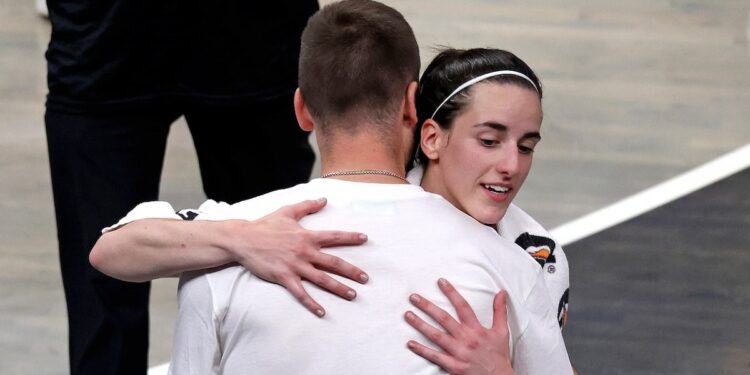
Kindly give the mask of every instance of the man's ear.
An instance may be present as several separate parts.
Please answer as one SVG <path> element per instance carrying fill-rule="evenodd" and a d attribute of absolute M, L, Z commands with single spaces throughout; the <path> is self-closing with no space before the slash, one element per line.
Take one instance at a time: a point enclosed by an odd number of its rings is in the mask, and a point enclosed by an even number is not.
<path fill-rule="evenodd" d="M 404 106 L 402 110 L 403 114 L 403 120 L 410 128 L 415 125 L 418 121 L 416 106 L 416 93 L 418 85 L 417 81 L 412 81 L 407 87 L 405 94 L 404 102 Z"/>
<path fill-rule="evenodd" d="M 429 160 L 434 161 L 439 160 L 439 152 L 446 143 L 447 145 L 447 134 L 433 119 L 428 119 L 423 123 L 420 134 L 420 145 L 423 152 Z"/>
<path fill-rule="evenodd" d="M 302 130 L 310 132 L 314 130 L 314 123 L 306 104 L 302 96 L 301 92 L 299 88 L 297 88 L 294 95 L 294 108 L 296 117 L 299 125 Z"/>

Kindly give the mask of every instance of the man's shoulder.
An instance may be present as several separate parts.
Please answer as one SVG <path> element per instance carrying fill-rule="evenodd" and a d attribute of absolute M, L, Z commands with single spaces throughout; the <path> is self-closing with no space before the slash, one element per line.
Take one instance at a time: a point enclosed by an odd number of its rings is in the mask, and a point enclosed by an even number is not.
<path fill-rule="evenodd" d="M 469 246 L 481 250 L 497 270 L 503 270 L 519 275 L 526 275 L 529 279 L 533 278 L 538 271 L 538 266 L 522 249 L 510 240 L 499 235 L 494 228 L 482 224 L 472 217 L 455 208 L 449 202 L 443 204 L 437 203 L 431 206 L 433 210 L 424 212 L 425 217 L 431 217 L 430 222 L 422 229 L 430 233 L 446 233 L 444 236 L 454 240 L 465 246 Z"/>
<path fill-rule="evenodd" d="M 436 200 L 438 206 L 449 204 L 440 197 L 426 192 L 417 186 L 407 185 L 360 183 L 336 180 L 320 179 L 321 178 L 289 188 L 278 190 L 237 203 L 231 206 L 230 211 L 232 215 L 241 215 L 237 218 L 246 218 L 248 214 L 255 218 L 259 217 L 257 213 L 267 214 L 282 206 L 291 204 L 310 199 L 326 198 L 329 203 L 327 207 L 345 207 L 353 203 L 369 203 L 379 205 L 401 204 L 405 202 L 412 202 L 422 207 L 432 206 Z"/>
<path fill-rule="evenodd" d="M 289 188 L 277 190 L 230 205 L 223 214 L 232 218 L 252 220 L 262 217 L 274 211 L 283 206 L 309 199 L 316 199 L 321 197 L 315 195 L 315 190 L 310 188 L 309 183 L 304 183 Z"/>

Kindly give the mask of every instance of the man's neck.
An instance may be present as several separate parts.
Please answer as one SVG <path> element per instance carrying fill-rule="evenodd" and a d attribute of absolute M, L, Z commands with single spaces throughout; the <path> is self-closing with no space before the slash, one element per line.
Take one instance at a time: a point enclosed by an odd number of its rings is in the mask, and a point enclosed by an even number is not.
<path fill-rule="evenodd" d="M 391 184 L 400 184 L 407 183 L 402 179 L 385 173 L 393 174 L 405 178 L 405 152 L 399 147 L 385 146 L 383 140 L 371 135 L 359 135 L 355 136 L 339 137 L 334 142 L 328 142 L 325 146 L 321 145 L 321 175 L 334 174 L 345 172 L 353 174 L 329 176 L 329 177 L 348 181 Z M 370 171 L 376 171 L 382 173 L 374 173 Z"/>

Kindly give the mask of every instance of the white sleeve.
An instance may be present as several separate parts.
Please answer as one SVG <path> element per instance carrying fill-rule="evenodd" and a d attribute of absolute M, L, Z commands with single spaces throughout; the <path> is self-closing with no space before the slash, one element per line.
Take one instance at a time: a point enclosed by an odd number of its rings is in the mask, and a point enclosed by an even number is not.
<path fill-rule="evenodd" d="M 147 219 L 165 219 L 188 220 L 192 220 L 199 215 L 204 215 L 215 210 L 224 209 L 229 206 L 225 202 L 218 203 L 212 200 L 207 200 L 197 209 L 184 209 L 176 212 L 170 203 L 162 201 L 156 201 L 140 203 L 114 225 L 102 229 L 102 233 L 110 232 L 120 228 L 123 226 L 138 220 Z"/>
<path fill-rule="evenodd" d="M 213 293 L 206 274 L 198 273 L 186 273 L 181 277 L 178 292 L 179 306 L 169 370 L 170 375 L 218 375 L 220 371 L 220 366 L 222 354 L 218 331 L 218 320 L 213 301 Z"/>
<path fill-rule="evenodd" d="M 168 202 L 158 201 L 148 202 L 140 203 L 114 225 L 102 229 L 102 233 L 106 233 L 118 229 L 123 226 L 137 220 L 144 219 L 181 219 Z"/>
<path fill-rule="evenodd" d="M 529 323 L 516 344 L 513 360 L 513 368 L 520 375 L 552 375 L 563 374 L 568 375 L 573 373 L 565 344 L 556 318 L 556 314 L 550 305 L 546 284 L 543 276 L 540 271 L 534 286 L 530 291 L 524 302 L 524 307 L 530 318 Z"/>

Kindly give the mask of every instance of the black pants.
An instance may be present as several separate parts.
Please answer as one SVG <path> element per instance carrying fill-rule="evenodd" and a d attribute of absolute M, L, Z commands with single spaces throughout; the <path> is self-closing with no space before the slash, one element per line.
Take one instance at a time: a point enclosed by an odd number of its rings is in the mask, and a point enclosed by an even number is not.
<path fill-rule="evenodd" d="M 204 190 L 209 199 L 233 203 L 270 191 L 308 181 L 315 157 L 307 141 L 307 135 L 298 128 L 293 112 L 291 96 L 273 101 L 240 108 L 193 107 L 182 110 L 176 108 L 141 110 L 111 115 L 77 115 L 48 110 L 45 117 L 59 244 L 59 253 L 69 321 L 69 355 L 71 374 L 146 374 L 148 345 L 148 307 L 150 283 L 126 283 L 107 277 L 90 267 L 88 256 L 103 227 L 113 224 L 140 202 L 158 199 L 159 182 L 170 124 L 181 114 L 185 115 L 196 147 Z"/>

